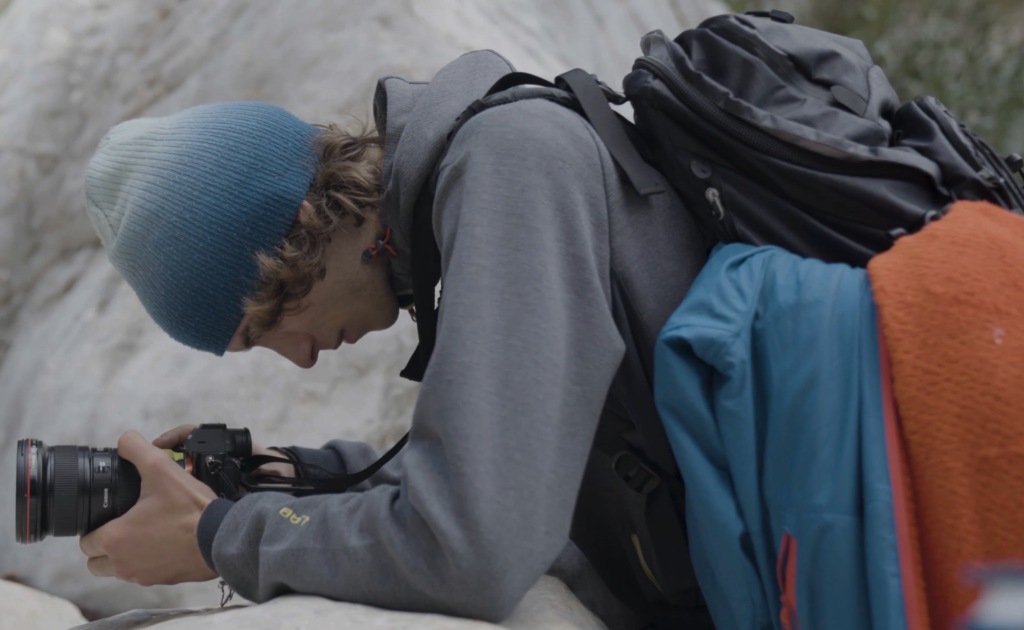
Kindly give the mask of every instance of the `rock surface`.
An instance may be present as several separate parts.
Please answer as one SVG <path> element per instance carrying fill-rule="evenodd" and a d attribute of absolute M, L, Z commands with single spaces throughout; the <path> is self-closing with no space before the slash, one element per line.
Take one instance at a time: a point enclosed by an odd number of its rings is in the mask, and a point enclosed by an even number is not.
<path fill-rule="evenodd" d="M 478 621 L 434 615 L 383 610 L 361 605 L 336 602 L 318 597 L 295 595 L 281 597 L 261 605 L 182 611 L 135 611 L 80 626 L 73 630 L 134 630 L 142 628 L 161 630 L 211 630 L 228 627 L 250 630 L 401 630 L 413 628 L 425 630 L 604 630 L 605 626 L 579 603 L 569 590 L 557 579 L 545 576 L 528 593 L 510 617 L 499 625 Z"/>
<path fill-rule="evenodd" d="M 0 627 L 12 630 L 60 630 L 83 624 L 86 620 L 75 605 L 65 600 L 32 588 L 6 580 L 0 580 Z"/>
<path fill-rule="evenodd" d="M 106 261 L 83 209 L 84 166 L 104 133 L 117 122 L 134 117 L 167 114 L 200 103 L 228 100 L 261 100 L 276 103 L 313 122 L 351 122 L 350 113 L 366 121 L 375 79 L 390 74 L 425 80 L 453 57 L 472 49 L 495 48 L 521 69 L 549 76 L 574 66 L 586 67 L 616 86 L 638 53 L 638 36 L 654 27 L 675 32 L 725 8 L 715 0 L 500 0 L 389 0 L 340 3 L 333 0 L 221 0 L 217 2 L 82 0 L 0 0 L 0 429 L 0 505 L 13 506 L 15 442 L 28 436 L 54 444 L 109 446 L 129 427 L 152 437 L 179 423 L 213 421 L 251 428 L 258 443 L 317 445 L 332 437 L 366 440 L 381 448 L 398 439 L 408 424 L 417 389 L 396 376 L 415 344 L 415 330 L 407 320 L 342 352 L 324 354 L 315 369 L 304 372 L 265 350 L 220 359 L 177 345 L 153 325 L 129 288 Z M 145 588 L 89 576 L 75 539 L 52 539 L 30 547 L 15 546 L 12 517 L 0 518 L 0 569 L 79 604 L 91 615 L 110 615 L 135 608 L 215 606 L 219 593 L 211 584 Z"/>

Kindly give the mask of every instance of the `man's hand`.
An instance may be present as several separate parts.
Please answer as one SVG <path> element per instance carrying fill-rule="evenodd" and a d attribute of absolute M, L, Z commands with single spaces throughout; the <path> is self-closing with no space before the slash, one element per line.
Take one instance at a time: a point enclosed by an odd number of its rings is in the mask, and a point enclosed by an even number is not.
<path fill-rule="evenodd" d="M 141 492 L 138 502 L 125 514 L 80 539 L 81 551 L 89 558 L 87 565 L 90 572 L 98 576 L 111 576 L 140 585 L 169 584 L 210 580 L 218 576 L 206 564 L 200 553 L 196 537 L 196 527 L 204 509 L 216 497 L 211 489 L 188 474 L 159 448 L 150 444 L 136 432 L 130 431 L 120 436 L 117 453 L 137 466 L 141 479 Z"/>

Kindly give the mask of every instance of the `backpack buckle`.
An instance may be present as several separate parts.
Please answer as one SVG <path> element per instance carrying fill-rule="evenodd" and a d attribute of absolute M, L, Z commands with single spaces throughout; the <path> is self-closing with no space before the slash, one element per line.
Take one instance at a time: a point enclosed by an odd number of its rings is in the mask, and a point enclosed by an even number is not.
<path fill-rule="evenodd" d="M 612 467 L 614 471 L 626 484 L 630 489 L 643 495 L 651 494 L 660 484 L 660 477 L 635 454 L 629 451 L 622 451 L 613 458 Z"/>

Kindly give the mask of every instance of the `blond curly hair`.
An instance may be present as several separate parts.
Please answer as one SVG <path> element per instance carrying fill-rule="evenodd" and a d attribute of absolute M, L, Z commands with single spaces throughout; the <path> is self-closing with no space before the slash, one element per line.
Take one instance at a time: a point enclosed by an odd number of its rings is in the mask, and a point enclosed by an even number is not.
<path fill-rule="evenodd" d="M 272 254 L 259 253 L 258 260 L 260 278 L 258 289 L 244 302 L 244 311 L 250 317 L 245 343 L 248 348 L 258 337 L 274 328 L 285 315 L 299 310 L 299 301 L 310 293 L 314 284 L 326 276 L 325 249 L 335 232 L 347 226 L 361 226 L 368 215 L 379 211 L 383 190 L 381 166 L 383 151 L 383 137 L 374 128 L 364 127 L 354 133 L 332 125 L 317 125 L 323 129 L 316 139 L 320 161 L 305 199 L 316 212 L 302 221 L 296 220 L 283 242 Z"/>

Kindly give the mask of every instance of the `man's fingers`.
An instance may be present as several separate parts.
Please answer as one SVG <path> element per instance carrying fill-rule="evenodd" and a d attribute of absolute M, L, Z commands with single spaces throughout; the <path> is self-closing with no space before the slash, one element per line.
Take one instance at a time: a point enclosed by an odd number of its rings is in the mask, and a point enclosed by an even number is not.
<path fill-rule="evenodd" d="M 101 556 L 97 557 L 91 558 L 87 561 L 87 567 L 92 575 L 100 577 L 114 577 L 114 568 L 111 559 L 107 556 Z"/>
<path fill-rule="evenodd" d="M 140 471 L 140 475 L 145 476 L 143 470 L 166 463 L 175 466 L 172 461 L 162 450 L 151 444 L 135 431 L 129 430 L 119 438 L 117 447 L 118 455 L 133 463 Z"/>
<path fill-rule="evenodd" d="M 197 425 L 183 424 L 170 430 L 153 440 L 152 444 L 158 448 L 172 448 L 183 445 L 189 434 L 193 432 Z"/>
<path fill-rule="evenodd" d="M 90 558 L 100 557 L 106 555 L 105 551 L 101 547 L 101 539 L 99 535 L 99 529 L 80 538 L 80 548 L 83 554 Z"/>

